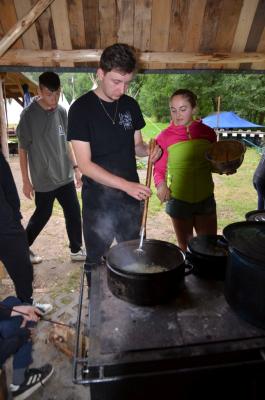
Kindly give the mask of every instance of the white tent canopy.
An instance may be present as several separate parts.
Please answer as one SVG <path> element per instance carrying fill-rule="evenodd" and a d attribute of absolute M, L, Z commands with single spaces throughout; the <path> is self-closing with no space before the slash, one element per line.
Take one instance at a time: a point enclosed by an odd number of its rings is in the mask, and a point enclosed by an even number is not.
<path fill-rule="evenodd" d="M 12 101 L 7 100 L 6 102 L 7 114 L 7 119 L 8 127 L 13 127 L 18 125 L 20 117 L 21 111 L 22 113 L 23 108 L 18 102 L 13 99 L 10 100 Z"/>
<path fill-rule="evenodd" d="M 9 128 L 14 127 L 18 125 L 20 119 L 20 115 L 23 109 L 23 108 L 18 102 L 13 99 L 9 100 L 8 98 L 6 102 L 8 126 Z M 63 92 L 60 96 L 59 103 L 61 106 L 65 108 L 68 113 L 68 111 L 70 106 Z"/>

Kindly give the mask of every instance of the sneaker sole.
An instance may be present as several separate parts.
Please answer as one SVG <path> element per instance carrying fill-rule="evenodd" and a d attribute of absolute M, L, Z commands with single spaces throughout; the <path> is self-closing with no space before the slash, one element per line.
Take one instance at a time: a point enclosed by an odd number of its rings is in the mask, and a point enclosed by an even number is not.
<path fill-rule="evenodd" d="M 31 265 L 32 263 L 33 265 L 42 263 L 43 260 L 41 259 L 39 260 L 35 261 L 37 260 L 32 261 L 34 260 L 29 260 L 31 261 Z"/>
<path fill-rule="evenodd" d="M 53 366 L 52 369 L 50 373 L 40 382 L 37 384 L 33 386 L 27 391 L 17 396 L 14 396 L 14 393 L 13 395 L 14 399 L 19 400 L 24 400 L 28 398 L 30 396 L 36 391 L 50 378 L 54 371 L 54 370 Z"/>
<path fill-rule="evenodd" d="M 86 261 L 86 257 L 71 257 L 71 261 L 74 262 Z"/>

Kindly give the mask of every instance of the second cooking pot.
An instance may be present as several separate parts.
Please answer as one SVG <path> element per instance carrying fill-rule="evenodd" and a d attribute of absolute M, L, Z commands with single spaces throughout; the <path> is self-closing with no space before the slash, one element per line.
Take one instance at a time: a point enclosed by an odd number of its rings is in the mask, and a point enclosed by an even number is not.
<path fill-rule="evenodd" d="M 256 221 L 265 222 L 265 210 L 254 210 L 247 213 L 246 213 L 245 217 L 247 221 Z"/>
<path fill-rule="evenodd" d="M 163 241 L 150 239 L 143 242 L 143 253 L 138 253 L 139 240 L 123 242 L 111 247 L 106 256 L 108 287 L 115 296 L 129 302 L 140 305 L 153 305 L 163 303 L 175 297 L 184 282 L 185 270 L 185 256 L 182 250 L 174 244 Z"/>
<path fill-rule="evenodd" d="M 188 250 L 186 254 L 187 258 L 194 268 L 193 272 L 200 277 L 212 279 L 224 280 L 225 276 L 227 262 L 228 246 L 222 235 L 198 235 L 190 240 L 188 244 Z"/>

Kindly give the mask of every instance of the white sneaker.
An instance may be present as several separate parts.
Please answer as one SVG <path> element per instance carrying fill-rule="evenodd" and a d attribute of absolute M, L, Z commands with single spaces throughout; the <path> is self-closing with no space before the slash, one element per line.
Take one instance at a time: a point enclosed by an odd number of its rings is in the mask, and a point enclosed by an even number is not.
<path fill-rule="evenodd" d="M 32 305 L 39 309 L 42 313 L 44 315 L 48 314 L 49 313 L 53 310 L 53 308 L 52 304 L 46 303 L 41 303 L 33 301 L 33 304 Z"/>
<path fill-rule="evenodd" d="M 76 253 L 72 253 L 71 251 L 70 255 L 71 259 L 73 262 L 78 261 L 85 261 L 86 259 L 86 250 L 82 248 Z"/>
<path fill-rule="evenodd" d="M 38 256 L 39 255 L 34 254 L 32 250 L 29 250 L 30 256 L 30 260 L 32 264 L 38 264 L 42 262 L 42 257 Z"/>

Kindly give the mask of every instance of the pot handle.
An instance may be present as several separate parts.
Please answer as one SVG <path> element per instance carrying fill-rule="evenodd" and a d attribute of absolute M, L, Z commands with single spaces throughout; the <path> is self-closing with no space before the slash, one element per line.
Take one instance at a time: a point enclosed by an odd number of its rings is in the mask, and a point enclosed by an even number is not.
<path fill-rule="evenodd" d="M 194 268 L 193 264 L 187 259 L 185 259 L 185 271 L 184 275 L 186 276 L 192 273 Z"/>
<path fill-rule="evenodd" d="M 229 246 L 229 244 L 226 238 L 222 235 L 217 241 L 217 244 L 226 248 L 226 250 Z"/>

